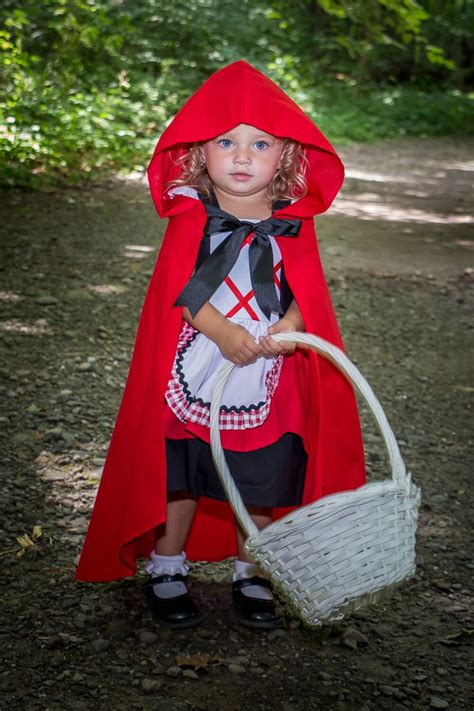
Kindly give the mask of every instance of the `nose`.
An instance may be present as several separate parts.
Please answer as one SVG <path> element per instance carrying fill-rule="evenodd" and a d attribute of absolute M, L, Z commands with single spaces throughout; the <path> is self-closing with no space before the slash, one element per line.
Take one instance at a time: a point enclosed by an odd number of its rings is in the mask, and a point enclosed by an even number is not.
<path fill-rule="evenodd" d="M 251 161 L 250 155 L 245 147 L 240 147 L 242 148 L 237 148 L 234 157 L 234 163 L 241 165 L 249 164 Z"/>

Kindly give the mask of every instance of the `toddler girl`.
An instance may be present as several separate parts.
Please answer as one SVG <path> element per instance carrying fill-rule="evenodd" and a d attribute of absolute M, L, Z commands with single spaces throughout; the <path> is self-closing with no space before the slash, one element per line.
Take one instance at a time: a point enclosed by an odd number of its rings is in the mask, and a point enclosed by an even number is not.
<path fill-rule="evenodd" d="M 211 394 L 219 368 L 226 358 L 237 365 L 225 386 L 218 425 L 230 470 L 253 519 L 259 529 L 292 508 L 336 491 L 354 488 L 365 482 L 363 456 L 356 402 L 352 390 L 338 370 L 312 352 L 272 340 L 272 333 L 307 330 L 343 347 L 317 251 L 312 215 L 326 211 L 343 183 L 343 167 L 334 150 L 313 123 L 283 91 L 247 63 L 239 61 L 217 72 L 189 99 L 161 137 L 148 170 L 151 190 L 159 214 L 171 218 L 142 310 L 130 370 L 76 577 L 81 580 L 109 580 L 135 574 L 137 557 L 150 556 L 146 569 L 151 577 L 145 587 L 153 613 L 161 624 L 178 628 L 199 624 L 203 619 L 188 589 L 186 559 L 219 560 L 236 554 L 231 598 L 239 623 L 251 627 L 271 628 L 282 624 L 275 611 L 270 583 L 244 553 L 242 533 L 237 529 L 212 462 L 209 441 L 209 413 Z"/>

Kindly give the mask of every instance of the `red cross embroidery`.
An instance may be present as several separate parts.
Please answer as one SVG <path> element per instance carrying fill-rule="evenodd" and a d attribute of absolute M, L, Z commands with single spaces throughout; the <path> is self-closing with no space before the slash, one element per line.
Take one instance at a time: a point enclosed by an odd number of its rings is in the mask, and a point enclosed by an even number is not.
<path fill-rule="evenodd" d="M 280 260 L 274 267 L 274 280 L 279 289 L 281 288 L 281 283 L 279 277 L 277 276 L 277 272 L 279 271 L 282 265 L 282 260 Z"/>
<path fill-rule="evenodd" d="M 244 296 L 232 280 L 227 276 L 224 281 L 237 299 L 237 304 L 225 315 L 228 317 L 235 315 L 240 309 L 244 308 L 253 320 L 259 320 L 257 315 L 248 303 L 254 295 L 254 290 L 250 291 Z M 277 275 L 278 270 L 282 267 L 282 259 L 274 267 L 274 277 L 275 283 L 280 289 L 280 281 Z"/>
<path fill-rule="evenodd" d="M 240 309 L 244 308 L 253 320 L 259 320 L 257 315 L 254 310 L 250 307 L 249 302 L 254 295 L 253 289 L 244 296 L 230 278 L 226 277 L 224 281 L 231 290 L 237 299 L 237 304 L 225 315 L 228 317 L 235 315 Z"/>

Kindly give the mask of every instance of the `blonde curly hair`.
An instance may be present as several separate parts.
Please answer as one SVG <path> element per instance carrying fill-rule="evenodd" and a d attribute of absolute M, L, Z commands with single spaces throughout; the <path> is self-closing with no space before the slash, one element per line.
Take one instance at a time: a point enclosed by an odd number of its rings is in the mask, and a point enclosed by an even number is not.
<path fill-rule="evenodd" d="M 307 194 L 307 188 L 306 173 L 308 162 L 304 148 L 300 143 L 288 138 L 282 138 L 282 150 L 279 165 L 267 189 L 269 201 L 300 198 Z M 205 165 L 203 146 L 204 142 L 196 142 L 175 161 L 176 166 L 181 166 L 182 170 L 180 177 L 167 183 L 167 188 L 181 185 L 185 185 L 194 188 L 207 197 L 210 196 L 213 186 Z"/>

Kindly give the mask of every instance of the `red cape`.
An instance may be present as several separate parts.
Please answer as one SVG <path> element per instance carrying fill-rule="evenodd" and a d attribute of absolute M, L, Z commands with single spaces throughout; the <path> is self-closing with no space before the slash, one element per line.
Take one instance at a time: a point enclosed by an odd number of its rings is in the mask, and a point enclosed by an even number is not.
<path fill-rule="evenodd" d="M 87 534 L 75 577 L 84 581 L 107 581 L 135 574 L 137 557 L 148 557 L 155 544 L 156 528 L 166 520 L 166 468 L 163 424 L 164 394 L 175 354 L 183 309 L 172 306 L 192 274 L 206 219 L 205 207 L 198 199 L 180 195 L 171 199 L 166 196 L 166 184 L 180 172 L 175 162 L 190 142 L 207 140 L 244 122 L 274 135 L 291 138 L 303 144 L 309 161 L 307 195 L 273 214 L 303 219 L 298 239 L 278 238 L 287 280 L 303 316 L 306 328 L 342 348 L 343 346 L 319 256 L 312 216 L 328 209 L 343 183 L 344 166 L 331 145 L 305 113 L 275 84 L 243 60 L 216 71 L 187 102 L 161 136 L 148 169 L 150 188 L 159 216 L 170 219 L 142 309 L 131 364 Z M 306 373 L 310 392 L 309 420 L 312 432 L 303 504 L 337 491 L 356 488 L 365 482 L 364 460 L 357 406 L 352 388 L 334 366 L 311 351 L 299 351 L 295 356 Z M 233 516 L 228 504 L 201 498 L 186 548 L 189 559 L 220 560 L 236 554 Z M 279 509 L 274 511 L 275 519 L 288 510 Z"/>

